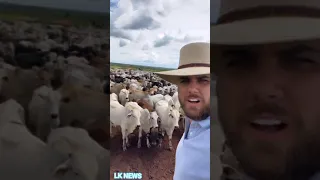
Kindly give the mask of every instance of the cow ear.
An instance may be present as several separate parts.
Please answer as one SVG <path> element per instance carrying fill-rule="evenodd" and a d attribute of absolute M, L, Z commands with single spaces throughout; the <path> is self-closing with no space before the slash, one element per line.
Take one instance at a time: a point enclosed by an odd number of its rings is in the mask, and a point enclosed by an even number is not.
<path fill-rule="evenodd" d="M 47 91 L 39 91 L 41 92 L 37 92 L 39 93 L 37 94 L 40 98 L 44 99 L 48 99 L 47 98 L 49 94 L 49 92 Z"/>
<path fill-rule="evenodd" d="M 132 115 L 133 110 L 130 110 L 128 113 L 127 117 L 128 115 L 128 117 Z"/>
<path fill-rule="evenodd" d="M 17 74 L 21 73 L 22 69 L 20 67 L 16 67 L 14 71 L 15 74 Z"/>

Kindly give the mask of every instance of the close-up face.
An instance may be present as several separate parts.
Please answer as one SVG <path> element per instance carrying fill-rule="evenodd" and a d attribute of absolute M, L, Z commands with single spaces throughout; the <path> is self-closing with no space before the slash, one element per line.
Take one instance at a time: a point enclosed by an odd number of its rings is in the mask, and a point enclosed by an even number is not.
<path fill-rule="evenodd" d="M 187 117 L 191 118 L 193 120 L 202 120 L 206 119 L 209 115 L 210 111 L 210 75 L 203 75 L 201 76 L 197 76 L 181 77 L 180 82 L 178 85 L 178 94 L 180 103 Z"/>
<path fill-rule="evenodd" d="M 285 179 L 290 176 L 305 177 L 313 174 L 320 166 L 320 140 L 319 136 L 320 122 L 320 41 L 302 42 L 248 46 L 233 46 L 215 47 L 211 56 L 215 58 L 215 71 L 217 78 L 218 113 L 220 122 L 232 149 L 246 173 L 254 177 L 261 177 L 258 179 L 281 177 Z"/>

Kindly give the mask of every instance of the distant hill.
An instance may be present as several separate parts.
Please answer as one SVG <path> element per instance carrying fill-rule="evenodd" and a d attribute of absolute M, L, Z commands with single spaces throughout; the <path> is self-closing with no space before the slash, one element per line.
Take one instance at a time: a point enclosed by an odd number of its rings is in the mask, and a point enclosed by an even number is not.
<path fill-rule="evenodd" d="M 104 28 L 109 28 L 109 19 L 110 15 L 109 13 L 95 12 L 91 12 L 75 10 L 68 10 L 52 8 L 21 5 L 14 4 L 10 3 L 0 3 L 0 19 L 7 20 L 13 20 L 18 19 L 22 17 L 31 19 L 35 19 L 38 21 L 45 23 L 55 21 L 70 21 L 76 25 L 81 25 L 86 26 L 95 24 Z"/>
<path fill-rule="evenodd" d="M 173 67 L 171 70 L 171 68 L 155 67 L 147 66 L 133 65 L 117 63 L 110 63 L 110 67 L 112 68 L 127 69 L 131 68 L 132 69 L 136 70 L 140 69 L 140 70 L 152 72 L 161 71 L 173 70 Z"/>

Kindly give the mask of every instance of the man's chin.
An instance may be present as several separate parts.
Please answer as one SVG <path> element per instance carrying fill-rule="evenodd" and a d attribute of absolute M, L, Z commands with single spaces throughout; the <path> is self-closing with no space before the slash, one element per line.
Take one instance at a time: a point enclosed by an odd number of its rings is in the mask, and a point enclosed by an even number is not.
<path fill-rule="evenodd" d="M 285 170 L 285 164 L 286 166 L 285 159 L 286 158 L 285 154 L 279 152 L 277 153 L 271 153 L 252 151 L 248 151 L 244 154 L 246 155 L 238 158 L 239 162 L 241 162 L 241 166 L 245 172 L 246 174 L 251 175 L 254 177 L 258 178 L 264 177 L 268 177 L 270 178 L 279 176 L 283 174 Z"/>
<path fill-rule="evenodd" d="M 199 112 L 195 113 L 185 113 L 187 117 L 191 119 L 196 121 L 200 121 L 205 119 L 209 116 L 208 115 L 204 115 L 204 113 L 200 113 Z"/>
<path fill-rule="evenodd" d="M 183 110 L 186 116 L 191 119 L 196 121 L 200 121 L 205 119 L 209 116 L 210 108 L 206 108 L 205 106 L 203 107 L 204 106 L 199 107 L 191 106 L 187 104 L 184 104 L 182 107 Z"/>

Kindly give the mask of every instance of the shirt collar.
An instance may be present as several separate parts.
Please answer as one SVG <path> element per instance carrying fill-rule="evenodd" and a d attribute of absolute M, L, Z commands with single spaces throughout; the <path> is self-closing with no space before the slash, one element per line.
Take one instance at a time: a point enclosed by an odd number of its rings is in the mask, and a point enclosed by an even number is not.
<path fill-rule="evenodd" d="M 320 173 L 318 173 L 316 174 L 309 179 L 310 180 L 320 180 Z M 244 175 L 244 179 L 247 180 L 254 180 L 254 179 L 248 176 Z"/>
<path fill-rule="evenodd" d="M 203 128 L 210 128 L 210 116 L 207 117 L 207 118 L 201 121 L 195 121 L 187 117 L 186 116 L 187 120 L 191 120 L 191 124 L 196 123 L 200 125 L 202 129 Z"/>

